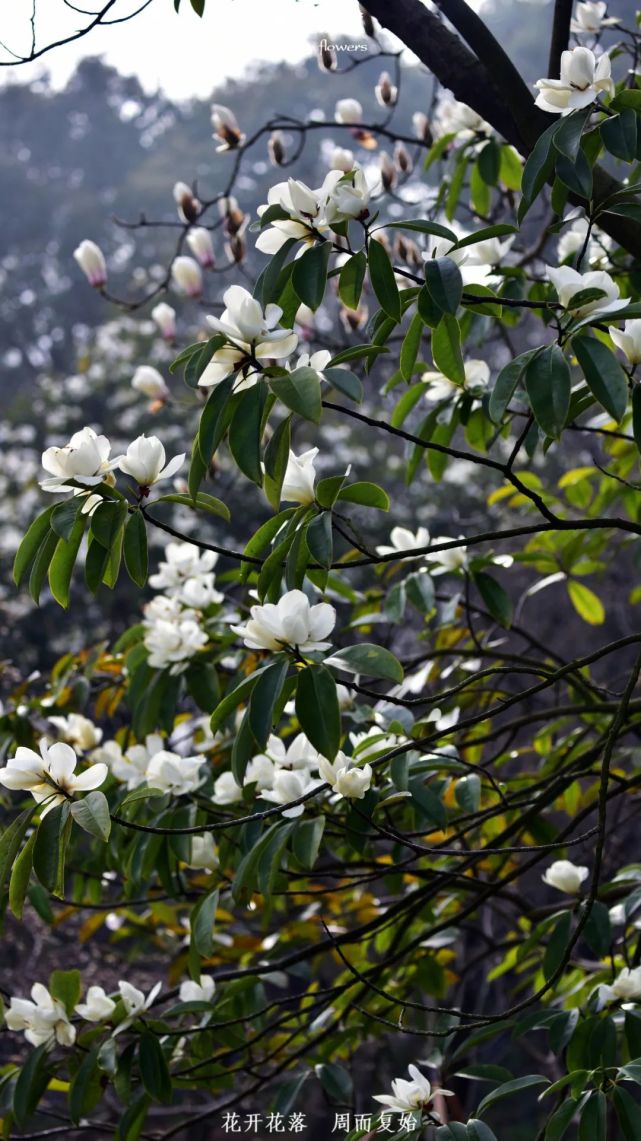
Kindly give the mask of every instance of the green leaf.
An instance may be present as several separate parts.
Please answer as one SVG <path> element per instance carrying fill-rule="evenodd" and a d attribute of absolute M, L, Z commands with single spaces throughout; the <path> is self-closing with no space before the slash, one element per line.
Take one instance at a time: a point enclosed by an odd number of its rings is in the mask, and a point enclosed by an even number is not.
<path fill-rule="evenodd" d="M 273 729 L 274 717 L 274 711 L 287 676 L 288 668 L 288 659 L 272 663 L 261 675 L 252 690 L 248 706 L 249 726 L 260 751 L 264 748 Z"/>
<path fill-rule="evenodd" d="M 572 604 L 579 615 L 588 623 L 592 625 L 602 625 L 605 620 L 605 609 L 602 602 L 595 593 L 582 582 L 571 579 L 567 581 L 567 589 Z"/>
<path fill-rule="evenodd" d="M 556 922 L 550 935 L 543 959 L 543 971 L 546 981 L 550 980 L 556 973 L 560 965 L 564 960 L 567 953 L 570 937 L 572 922 L 570 911 L 565 911 Z"/>
<path fill-rule="evenodd" d="M 104 794 L 97 790 L 89 792 L 83 799 L 74 801 L 71 806 L 71 815 L 78 825 L 88 833 L 106 842 L 109 838 L 111 827 L 111 822 L 108 802 Z"/>
<path fill-rule="evenodd" d="M 51 528 L 60 538 L 69 539 L 72 533 L 79 512 L 84 503 L 84 497 L 77 496 L 73 496 L 61 503 L 56 504 L 50 517 L 50 522 Z"/>
<path fill-rule="evenodd" d="M 375 644 L 365 643 L 355 645 L 342 649 L 332 656 L 329 663 L 345 668 L 349 672 L 399 683 L 403 680 L 404 674 L 403 668 L 397 658 L 389 650 Z"/>
<path fill-rule="evenodd" d="M 59 538 L 53 556 L 48 569 L 48 578 L 51 592 L 56 601 L 64 608 L 68 607 L 70 586 L 73 571 L 87 521 L 87 515 L 79 515 L 72 529 L 69 539 Z"/>
<path fill-rule="evenodd" d="M 230 399 L 236 378 L 233 374 L 224 379 L 221 383 L 215 386 L 208 397 L 200 419 L 197 437 L 197 449 L 203 464 L 208 466 L 227 429 L 236 402 Z"/>
<path fill-rule="evenodd" d="M 303 867 L 310 871 L 314 866 L 318 857 L 326 821 L 326 816 L 322 815 L 314 818 L 301 819 L 293 835 L 292 850 L 296 858 Z"/>
<path fill-rule="evenodd" d="M 172 1086 L 171 1077 L 165 1056 L 161 1045 L 155 1034 L 144 1031 L 140 1038 L 139 1053 L 140 1073 L 145 1090 L 156 1101 L 166 1104 L 170 1104 L 172 1099 Z M 195 0 L 191 0 L 193 5 Z"/>
<path fill-rule="evenodd" d="M 590 909 L 587 921 L 583 929 L 583 937 L 596 955 L 600 958 L 605 957 L 609 951 L 612 939 L 612 930 L 610 916 L 608 907 L 599 900 L 595 900 Z"/>
<path fill-rule="evenodd" d="M 467 1125 L 468 1141 L 497 1141 L 496 1136 L 486 1123 L 476 1119 L 469 1119 Z"/>
<path fill-rule="evenodd" d="M 214 734 L 234 710 L 242 703 L 247 700 L 254 686 L 262 674 L 272 668 L 272 662 L 246 677 L 226 695 L 213 712 L 210 720 L 211 730 Z"/>
<path fill-rule="evenodd" d="M 333 560 L 333 544 L 332 517 L 330 511 L 323 511 L 309 523 L 305 537 L 310 556 L 321 566 L 329 570 Z"/>
<path fill-rule="evenodd" d="M 560 180 L 570 191 L 588 199 L 592 197 L 593 183 L 592 170 L 583 150 L 579 150 L 575 162 L 571 162 L 565 155 L 560 154 L 556 156 L 555 168 L 557 176 Z"/>
<path fill-rule="evenodd" d="M 411 380 L 420 348 L 424 327 L 424 323 L 421 317 L 417 312 L 413 317 L 403 340 L 400 353 L 400 370 L 403 377 L 407 382 Z"/>
<path fill-rule="evenodd" d="M 627 1090 L 622 1085 L 618 1084 L 613 1087 L 612 1098 L 617 1118 L 625 1141 L 638 1141 L 641 1136 L 641 1110 L 638 1104 Z"/>
<path fill-rule="evenodd" d="M 532 349 L 509 361 L 500 371 L 489 400 L 489 415 L 494 423 L 500 423 L 526 367 L 540 349 Z"/>
<path fill-rule="evenodd" d="M 303 731 L 316 749 L 330 761 L 334 759 L 339 748 L 341 731 L 341 719 L 335 679 L 329 670 L 323 665 L 311 665 L 299 672 L 296 695 L 296 714 Z"/>
<path fill-rule="evenodd" d="M 203 14 L 205 9 L 205 0 L 190 0 L 192 8 L 196 14 L 201 18 Z"/>
<path fill-rule="evenodd" d="M 293 287 L 300 301 L 314 311 L 318 309 L 323 300 L 326 286 L 329 261 L 332 250 L 332 245 L 330 241 L 324 241 L 309 248 L 298 258 L 294 261 L 291 278 Z"/>
<path fill-rule="evenodd" d="M 389 495 L 378 485 L 365 481 L 360 481 L 341 487 L 337 496 L 338 500 L 352 503 L 384 511 L 388 511 L 390 507 Z"/>
<path fill-rule="evenodd" d="M 29 592 L 36 605 L 38 603 L 51 560 L 55 552 L 59 540 L 55 533 L 49 529 L 42 541 L 32 565 L 29 580 Z"/>
<path fill-rule="evenodd" d="M 264 412 L 267 393 L 264 384 L 260 383 L 241 394 L 230 424 L 228 440 L 231 453 L 239 468 L 248 478 L 259 486 L 262 486 L 262 474 L 260 450 Z"/>
<path fill-rule="evenodd" d="M 463 282 L 460 270 L 453 258 L 445 256 L 440 258 L 428 259 L 425 264 L 426 287 L 434 303 L 443 313 L 455 316 L 462 299 L 463 287 Z"/>
<path fill-rule="evenodd" d="M 460 326 L 456 318 L 446 313 L 433 331 L 431 344 L 433 358 L 437 368 L 449 379 L 456 384 L 463 387 L 465 383 L 465 372 L 461 346 Z"/>
<path fill-rule="evenodd" d="M 81 993 L 81 973 L 79 969 L 73 968 L 68 970 L 54 970 L 50 976 L 49 987 L 51 994 L 63 1004 L 68 1015 L 72 1017 L 76 1004 L 80 1001 Z"/>
<path fill-rule="evenodd" d="M 437 1128 L 435 1136 L 437 1141 L 469 1141 L 469 1135 L 466 1126 L 458 1122 L 452 1122 L 448 1124 Z"/>
<path fill-rule="evenodd" d="M 553 1114 L 548 1121 L 545 1134 L 544 1141 L 562 1141 L 569 1127 L 576 1112 L 577 1102 L 573 1097 L 563 1103 Z"/>
<path fill-rule="evenodd" d="M 326 367 L 323 371 L 323 375 L 330 385 L 349 399 L 357 403 L 362 403 L 364 394 L 363 385 L 359 378 L 352 372 L 341 367 L 334 368 Z"/>
<path fill-rule="evenodd" d="M 197 348 L 189 357 L 185 365 L 184 380 L 189 388 L 197 389 L 200 378 L 216 352 L 226 344 L 226 338 L 221 334 L 216 334 L 204 343 L 200 343 Z"/>
<path fill-rule="evenodd" d="M 419 232 L 446 239 L 456 244 L 458 236 L 454 231 L 443 225 L 438 223 L 426 220 L 404 220 L 402 221 L 387 222 L 384 228 L 397 228 L 414 232 Z"/>
<path fill-rule="evenodd" d="M 549 1080 L 544 1076 L 535 1074 L 530 1074 L 504 1083 L 496 1089 L 487 1094 L 480 1103 L 477 1109 L 477 1114 L 485 1113 L 487 1109 L 501 1100 L 525 1089 L 533 1088 L 537 1086 L 549 1084 Z"/>
<path fill-rule="evenodd" d="M 357 310 L 359 305 L 367 266 L 367 257 L 362 249 L 350 257 L 341 268 L 338 286 L 339 296 L 344 306 L 351 310 Z"/>
<path fill-rule="evenodd" d="M 579 1124 L 578 1141 L 607 1141 L 607 1099 L 601 1089 L 592 1093 L 582 1110 Z"/>
<path fill-rule="evenodd" d="M 495 237 L 507 236 L 517 232 L 517 228 L 511 224 L 503 223 L 499 223 L 474 232 L 457 241 L 456 248 L 461 249 Z M 474 291 L 478 287 L 474 284 Z"/>
<path fill-rule="evenodd" d="M 291 416 L 288 416 L 277 426 L 265 449 L 264 456 L 265 474 L 263 484 L 264 490 L 270 504 L 274 510 L 278 511 L 281 497 L 282 487 L 288 465 L 291 441 Z"/>
<path fill-rule="evenodd" d="M 118 536 L 124 525 L 128 509 L 125 501 L 115 502 L 111 501 L 100 504 L 91 517 L 91 534 L 100 545 L 107 551 L 111 551 L 117 541 Z"/>
<path fill-rule="evenodd" d="M 554 167 L 555 150 L 553 146 L 554 136 L 560 126 L 556 120 L 539 137 L 524 167 L 522 177 L 522 200 L 519 206 L 517 221 L 521 224 L 530 207 L 551 175 Z"/>
<path fill-rule="evenodd" d="M 628 399 L 628 384 L 626 374 L 612 351 L 602 342 L 593 337 L 579 336 L 574 338 L 572 346 L 589 388 L 595 397 L 616 422 L 620 422 L 626 412 Z"/>
<path fill-rule="evenodd" d="M 369 241 L 368 252 L 369 271 L 372 287 L 376 297 L 384 312 L 397 323 L 401 322 L 402 312 L 400 295 L 395 279 L 393 267 L 387 252 L 381 243 L 373 239 Z"/>
<path fill-rule="evenodd" d="M 34 1112 L 48 1085 L 51 1072 L 47 1064 L 48 1056 L 48 1044 L 44 1043 L 36 1048 L 29 1056 L 19 1072 L 13 1095 L 13 1112 L 17 1125 L 22 1128 Z"/>
<path fill-rule="evenodd" d="M 48 812 L 38 827 L 34 849 L 33 867 L 40 882 L 54 895 L 60 898 L 64 896 L 64 876 L 65 854 L 71 828 L 70 806 L 68 800 Z"/>
<path fill-rule="evenodd" d="M 306 366 L 295 369 L 289 376 L 270 379 L 269 385 L 272 391 L 282 403 L 292 411 L 315 424 L 320 422 L 322 410 L 321 395 L 321 380 L 319 374 L 314 369 Z"/>
<path fill-rule="evenodd" d="M 72 1079 L 69 1092 L 69 1113 L 72 1121 L 77 1124 L 83 1116 L 91 1111 L 102 1097 L 103 1091 L 101 1081 L 102 1077 L 98 1062 L 99 1047 L 94 1047 L 83 1059 Z"/>
<path fill-rule="evenodd" d="M 220 499 L 203 492 L 197 492 L 193 497 L 177 493 L 162 496 L 154 501 L 154 505 L 161 502 L 169 502 L 178 503 L 193 510 L 201 510 L 229 521 L 231 517 L 229 509 Z"/>
<path fill-rule="evenodd" d="M 636 156 L 637 150 L 638 127 L 637 114 L 634 109 L 624 107 L 619 114 L 604 119 L 600 126 L 600 134 L 604 145 L 609 153 L 626 162 L 633 162 Z"/>
<path fill-rule="evenodd" d="M 37 806 L 33 805 L 23 811 L 5 827 L 0 838 L 0 891 L 2 891 L 12 868 L 21 844 Z"/>
<path fill-rule="evenodd" d="M 50 522 L 52 514 L 57 505 L 52 505 L 35 519 L 28 529 L 17 550 L 13 566 L 13 579 L 16 585 L 19 586 L 33 562 L 43 542 L 50 533 Z"/>
<path fill-rule="evenodd" d="M 472 773 L 462 777 L 456 782 L 455 790 L 455 798 L 460 807 L 467 813 L 473 813 L 477 812 L 480 806 L 481 798 L 481 779 L 477 774 Z"/>
<path fill-rule="evenodd" d="M 641 385 L 638 383 L 634 385 L 632 392 L 632 422 L 634 438 L 639 452 L 641 452 Z"/>
<path fill-rule="evenodd" d="M 315 1072 L 331 1104 L 350 1105 L 352 1100 L 353 1088 L 352 1079 L 347 1069 L 339 1063 L 322 1063 L 315 1066 Z"/>
<path fill-rule="evenodd" d="M 511 627 L 513 616 L 513 608 L 511 599 L 507 593 L 494 577 L 483 571 L 477 571 L 473 573 L 474 581 L 492 617 L 502 626 L 506 628 Z"/>
<path fill-rule="evenodd" d="M 571 386 L 571 378 L 569 366 L 560 348 L 556 344 L 547 347 L 527 364 L 525 371 L 525 386 L 534 416 L 539 426 L 544 433 L 554 439 L 559 439 L 565 424 L 570 404 Z"/>
<path fill-rule="evenodd" d="M 479 174 L 483 181 L 490 187 L 496 186 L 499 176 L 501 156 L 501 150 L 499 145 L 494 139 L 490 139 L 482 148 L 478 156 L 477 163 Z"/>
<path fill-rule="evenodd" d="M 145 521 L 140 511 L 134 511 L 125 527 L 123 549 L 125 566 L 130 577 L 135 584 L 143 588 L 146 584 L 148 572 L 148 554 L 147 537 Z"/>
<path fill-rule="evenodd" d="M 576 161 L 580 148 L 582 135 L 587 121 L 591 113 L 591 108 L 584 108 L 574 112 L 563 118 L 558 124 L 553 136 L 554 148 L 572 163 Z"/>
<path fill-rule="evenodd" d="M 211 955 L 213 948 L 213 935 L 219 896 L 219 890 L 215 889 L 200 898 L 192 910 L 190 917 L 190 945 L 198 955 L 206 958 Z M 197 973 L 200 975 L 200 968 Z"/>
<path fill-rule="evenodd" d="M 29 885 L 33 864 L 33 852 L 36 836 L 36 831 L 29 838 L 13 864 L 9 886 L 9 907 L 17 919 L 22 919 L 24 902 Z"/>

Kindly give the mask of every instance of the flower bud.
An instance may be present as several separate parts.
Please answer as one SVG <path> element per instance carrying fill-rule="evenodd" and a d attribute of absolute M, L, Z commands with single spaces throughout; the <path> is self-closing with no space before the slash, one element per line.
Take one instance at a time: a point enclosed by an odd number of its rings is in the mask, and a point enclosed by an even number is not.
<path fill-rule="evenodd" d="M 196 298 L 201 296 L 203 290 L 202 273 L 199 265 L 193 258 L 185 256 L 175 257 L 172 267 L 172 281 L 177 290 L 189 297 Z"/>
<path fill-rule="evenodd" d="M 210 268 L 214 266 L 215 262 L 214 252 L 211 237 L 209 231 L 202 227 L 196 227 L 188 232 L 186 240 L 189 247 L 201 267 L 206 268 Z"/>
<path fill-rule="evenodd" d="M 337 60 L 335 52 L 325 36 L 319 41 L 318 62 L 319 70 L 328 72 L 335 71 L 337 67 Z"/>
<path fill-rule="evenodd" d="M 330 169 L 340 170 L 345 173 L 352 172 L 354 165 L 354 156 L 351 150 L 336 147 L 332 153 L 329 163 Z"/>
<path fill-rule="evenodd" d="M 201 210 L 201 203 L 195 196 L 189 186 L 185 182 L 179 181 L 174 185 L 173 194 L 178 210 L 178 215 L 181 220 L 187 223 L 193 222 L 198 216 Z"/>
<path fill-rule="evenodd" d="M 220 216 L 224 219 L 223 227 L 226 233 L 230 235 L 237 233 L 244 227 L 246 215 L 241 209 L 235 197 L 231 196 L 220 199 L 218 204 Z"/>
<path fill-rule="evenodd" d="M 383 71 L 375 88 L 375 92 L 376 98 L 380 105 L 386 107 L 395 106 L 398 96 L 398 88 L 392 82 L 389 73 Z"/>
<path fill-rule="evenodd" d="M 428 117 L 424 112 L 416 111 L 412 117 L 413 128 L 417 138 L 429 146 L 433 144 L 433 137 Z"/>
<path fill-rule="evenodd" d="M 105 258 L 99 246 L 89 239 L 84 239 L 74 251 L 73 256 L 77 263 L 83 271 L 92 287 L 100 288 L 106 284 L 107 278 L 107 272 Z"/>
<path fill-rule="evenodd" d="M 221 144 L 216 150 L 220 152 L 239 147 L 246 137 L 241 131 L 236 118 L 232 111 L 224 105 L 214 104 L 212 108 L 211 122 L 214 129 L 214 137 L 221 140 Z"/>
<path fill-rule="evenodd" d="M 242 263 L 245 259 L 246 255 L 246 245 L 243 237 L 239 234 L 232 234 L 225 246 L 226 251 L 229 261 L 238 264 Z"/>
<path fill-rule="evenodd" d="M 405 145 L 401 142 L 397 141 L 394 148 L 394 161 L 399 171 L 404 174 L 411 174 L 413 167 L 413 161 Z"/>
<path fill-rule="evenodd" d="M 171 306 L 164 302 L 160 302 L 151 310 L 151 316 L 164 339 L 171 342 L 175 339 L 176 331 L 176 312 Z"/>
<path fill-rule="evenodd" d="M 278 166 L 283 165 L 286 159 L 286 155 L 283 136 L 281 131 L 277 130 L 271 134 L 268 143 L 268 151 L 270 159 L 273 165 Z"/>
<path fill-rule="evenodd" d="M 353 98 L 344 98 L 337 102 L 335 108 L 335 119 L 337 123 L 348 125 L 358 125 L 362 120 L 362 106 L 359 101 Z"/>
<path fill-rule="evenodd" d="M 567 860 L 559 860 L 553 862 L 542 877 L 545 883 L 567 894 L 576 894 L 580 892 L 582 883 L 589 876 L 589 869 L 585 866 L 578 866 Z"/>
<path fill-rule="evenodd" d="M 158 370 L 152 366 L 142 365 L 137 368 L 131 382 L 133 388 L 137 391 L 154 401 L 159 401 L 164 403 L 170 395 L 169 390 L 163 378 Z"/>
<path fill-rule="evenodd" d="M 396 168 L 392 160 L 388 154 L 383 151 L 380 155 L 379 161 L 381 173 L 381 179 L 384 190 L 389 191 L 395 186 L 397 178 Z"/>

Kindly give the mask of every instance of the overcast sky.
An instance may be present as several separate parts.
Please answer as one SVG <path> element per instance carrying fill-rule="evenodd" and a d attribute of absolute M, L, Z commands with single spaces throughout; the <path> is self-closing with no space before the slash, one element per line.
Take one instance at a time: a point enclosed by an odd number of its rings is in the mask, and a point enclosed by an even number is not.
<path fill-rule="evenodd" d="M 207 0 L 204 18 L 199 19 L 191 9 L 190 0 L 182 0 L 180 15 L 174 13 L 173 0 L 152 0 L 150 6 L 130 22 L 95 29 L 84 39 L 53 50 L 38 63 L 0 69 L 0 82 L 9 79 L 27 81 L 48 69 L 56 86 L 64 83 L 77 62 L 82 56 L 99 54 L 125 74 L 136 74 L 148 91 L 161 87 L 172 97 L 207 96 L 226 76 L 241 76 L 256 59 L 297 61 L 309 52 L 310 39 L 325 35 L 366 43 L 356 0 Z M 0 0 L 0 41 L 15 52 L 29 53 L 31 41 L 30 19 L 32 0 Z M 62 0 L 37 0 L 37 46 L 59 39 L 77 29 L 87 19 L 70 10 Z M 113 11 L 120 17 L 139 8 L 141 0 L 118 0 Z M 78 8 L 98 10 L 101 0 L 73 0 Z M 0 61 L 9 58 L 6 51 L 0 51 Z"/>

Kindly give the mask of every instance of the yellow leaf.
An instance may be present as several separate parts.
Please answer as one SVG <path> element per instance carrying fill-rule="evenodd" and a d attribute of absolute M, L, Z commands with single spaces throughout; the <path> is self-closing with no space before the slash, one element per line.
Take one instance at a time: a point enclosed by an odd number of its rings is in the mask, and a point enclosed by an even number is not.
<path fill-rule="evenodd" d="M 588 624 L 599 625 L 605 621 L 605 610 L 601 601 L 595 593 L 582 583 L 572 580 L 568 580 L 567 586 L 570 599 L 577 612 Z"/>

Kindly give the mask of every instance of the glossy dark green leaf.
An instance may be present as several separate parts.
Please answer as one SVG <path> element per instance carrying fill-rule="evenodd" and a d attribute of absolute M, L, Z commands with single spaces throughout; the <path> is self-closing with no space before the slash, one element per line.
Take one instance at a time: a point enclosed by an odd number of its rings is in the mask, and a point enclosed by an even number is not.
<path fill-rule="evenodd" d="M 461 342 L 461 335 L 459 323 L 455 317 L 445 313 L 439 323 L 433 331 L 431 347 L 435 365 L 444 375 L 454 383 L 462 387 L 465 383 L 465 373 Z"/>
<path fill-rule="evenodd" d="M 313 311 L 317 310 L 323 300 L 326 286 L 328 269 L 332 248 L 331 242 L 325 241 L 310 247 L 298 258 L 294 261 L 291 278 L 293 287 L 300 301 Z"/>
<path fill-rule="evenodd" d="M 307 528 L 305 537 L 308 550 L 312 558 L 322 567 L 329 569 L 333 560 L 333 541 L 332 518 L 330 511 L 323 511 L 310 522 Z"/>
<path fill-rule="evenodd" d="M 559 439 L 566 421 L 570 403 L 571 385 L 571 378 L 569 366 L 562 352 L 556 344 L 548 347 L 527 364 L 525 372 L 525 385 L 532 410 L 537 423 L 544 433 L 554 439 Z"/>
<path fill-rule="evenodd" d="M 397 658 L 388 650 L 375 644 L 365 643 L 360 643 L 340 650 L 332 658 L 332 662 L 340 663 L 347 667 L 349 672 L 361 674 L 365 676 L 379 678 L 399 683 L 403 680 L 404 673 L 401 665 Z"/>
<path fill-rule="evenodd" d="M 33 562 L 43 542 L 50 533 L 50 520 L 56 505 L 53 505 L 37 517 L 30 525 L 18 548 L 13 565 L 13 577 L 15 584 L 19 586 Z"/>
<path fill-rule="evenodd" d="M 500 423 L 505 413 L 527 365 L 540 350 L 535 349 L 526 351 L 510 361 L 500 370 L 489 400 L 489 414 L 494 423 Z"/>
<path fill-rule="evenodd" d="M 387 252 L 381 243 L 373 239 L 369 241 L 368 252 L 368 258 L 370 279 L 374 293 L 384 312 L 398 324 L 401 320 L 402 314 L 400 294 L 396 282 L 393 267 Z"/>
<path fill-rule="evenodd" d="M 148 550 L 145 520 L 140 511 L 134 511 L 126 524 L 124 535 L 123 550 L 125 566 L 130 577 L 135 584 L 142 587 L 146 584 L 148 572 Z"/>
<path fill-rule="evenodd" d="M 230 451 L 240 470 L 251 480 L 258 485 L 262 485 L 261 451 L 260 453 L 263 418 L 267 390 L 263 384 L 258 384 L 242 393 L 231 420 L 228 439 Z"/>
<path fill-rule="evenodd" d="M 109 838 L 111 827 L 111 822 L 108 802 L 104 794 L 98 790 L 93 790 L 81 799 L 75 800 L 71 806 L 71 814 L 76 823 L 85 831 L 101 840 L 106 842 Z"/>
<path fill-rule="evenodd" d="M 315 423 L 320 423 L 322 409 L 321 398 L 321 382 L 319 374 L 312 367 L 303 366 L 298 368 L 286 377 L 274 378 L 270 380 L 270 387 L 272 391 L 285 406 L 302 417 Z"/>
<path fill-rule="evenodd" d="M 607 1100 L 602 1090 L 593 1092 L 581 1111 L 578 1135 L 578 1141 L 607 1141 Z"/>
<path fill-rule="evenodd" d="M 335 757 L 339 747 L 341 730 L 341 719 L 335 679 L 330 671 L 324 665 L 311 665 L 299 672 L 296 695 L 296 713 L 302 729 L 313 745 L 322 755 L 331 761 Z"/>
<path fill-rule="evenodd" d="M 557 921 L 549 936 L 543 960 L 543 971 L 546 981 L 550 980 L 556 973 L 566 956 L 570 938 L 572 923 L 571 913 L 566 910 Z"/>
<path fill-rule="evenodd" d="M 163 1049 L 156 1035 L 150 1032 L 143 1032 L 140 1039 L 139 1050 L 139 1059 L 141 1078 L 146 1091 L 154 1100 L 164 1104 L 170 1104 L 172 1099 L 172 1088 L 171 1077 Z"/>
<path fill-rule="evenodd" d="M 434 304 L 444 313 L 455 316 L 460 305 L 463 291 L 463 282 L 460 269 L 453 258 L 445 256 L 440 258 L 428 259 L 425 264 L 426 287 Z"/>
<path fill-rule="evenodd" d="M 510 597 L 498 581 L 492 576 L 484 571 L 478 571 L 473 573 L 473 579 L 486 606 L 492 616 L 502 627 L 510 628 L 513 617 L 513 607 Z"/>
<path fill-rule="evenodd" d="M 249 725 L 259 751 L 263 750 L 273 729 L 275 709 L 283 687 L 288 671 L 288 659 L 272 663 L 261 675 L 252 690 L 248 705 Z"/>
<path fill-rule="evenodd" d="M 628 399 L 628 383 L 626 374 L 612 351 L 602 342 L 593 337 L 578 336 L 573 339 L 572 346 L 589 388 L 595 397 L 616 422 L 620 422 L 626 412 Z"/>
<path fill-rule="evenodd" d="M 367 257 L 362 249 L 351 256 L 342 267 L 339 276 L 339 296 L 343 304 L 349 309 L 354 310 L 358 309 L 367 267 Z"/>

